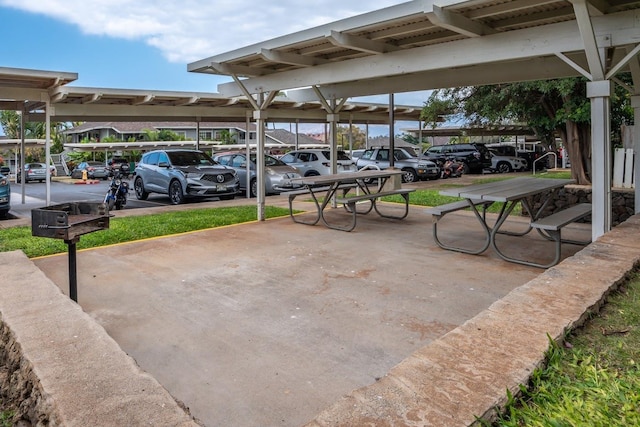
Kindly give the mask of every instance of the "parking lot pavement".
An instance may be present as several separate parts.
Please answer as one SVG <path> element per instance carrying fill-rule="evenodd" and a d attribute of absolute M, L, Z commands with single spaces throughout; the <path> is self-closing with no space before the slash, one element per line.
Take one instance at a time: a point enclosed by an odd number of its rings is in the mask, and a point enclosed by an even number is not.
<path fill-rule="evenodd" d="M 473 317 L 504 295 L 540 274 L 540 269 L 506 263 L 489 251 L 479 257 L 442 250 L 433 243 L 430 218 L 421 208 L 412 208 L 404 221 L 389 221 L 370 214 L 359 218 L 357 229 L 350 233 L 294 223 L 287 217 L 78 252 L 78 304 L 108 331 L 121 347 L 206 425 L 265 425 L 300 426 L 350 391 L 372 383 L 413 352 Z M 34 260 L 37 266 L 66 293 L 69 287 L 66 254 Z M 472 239 L 477 228 L 473 217 L 457 213 L 446 216 L 459 238 Z M 538 242 L 523 244 L 521 240 L 508 249 L 517 252 L 534 247 Z"/>

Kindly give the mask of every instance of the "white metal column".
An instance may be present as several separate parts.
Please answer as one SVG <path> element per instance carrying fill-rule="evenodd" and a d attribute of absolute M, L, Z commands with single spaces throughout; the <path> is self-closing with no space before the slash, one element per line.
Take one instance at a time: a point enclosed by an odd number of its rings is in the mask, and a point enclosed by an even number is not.
<path fill-rule="evenodd" d="M 634 172 L 635 196 L 635 213 L 640 213 L 640 95 L 631 96 L 631 104 L 634 110 L 634 120 L 633 143 L 633 148 L 635 161 Z M 640 82 L 638 82 L 639 86 Z"/>
<path fill-rule="evenodd" d="M 51 130 L 50 115 L 51 117 L 50 109 L 51 107 L 48 98 L 45 103 L 45 148 L 46 170 L 46 206 L 51 206 L 51 171 L 50 167 L 51 163 Z"/>
<path fill-rule="evenodd" d="M 610 96 L 613 91 L 612 81 L 607 80 L 587 82 L 587 95 L 590 99 L 591 105 L 592 162 L 591 170 L 592 192 L 592 239 L 595 240 L 611 229 L 611 154 L 610 127 Z"/>
<path fill-rule="evenodd" d="M 257 218 L 260 222 L 265 220 L 265 194 L 266 190 L 265 181 L 265 164 L 264 160 L 265 132 L 265 123 L 268 115 L 266 111 L 262 110 L 257 110 L 253 112 L 253 116 L 256 121 L 257 131 L 256 169 L 257 187 Z M 250 162 L 248 158 L 246 162 Z"/>

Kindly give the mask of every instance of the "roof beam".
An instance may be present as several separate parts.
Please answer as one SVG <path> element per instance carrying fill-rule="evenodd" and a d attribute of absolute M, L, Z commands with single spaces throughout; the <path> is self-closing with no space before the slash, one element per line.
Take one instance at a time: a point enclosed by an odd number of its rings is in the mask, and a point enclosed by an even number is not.
<path fill-rule="evenodd" d="M 132 103 L 132 105 L 141 105 L 148 104 L 151 102 L 155 99 L 155 95 L 150 94 L 145 96 L 137 97 Z"/>
<path fill-rule="evenodd" d="M 243 76 L 247 76 L 249 77 L 256 76 L 263 76 L 268 74 L 273 73 L 273 71 L 266 69 L 234 64 L 219 63 L 211 62 L 209 67 L 216 72 L 220 74 Z"/>
<path fill-rule="evenodd" d="M 319 58 L 291 53 L 279 52 L 269 49 L 260 49 L 260 55 L 265 61 L 292 65 L 309 67 L 329 62 L 330 61 Z"/>
<path fill-rule="evenodd" d="M 592 22 L 587 5 L 586 0 L 570 0 L 574 8 L 574 11 L 580 32 L 584 45 L 584 50 L 586 55 L 590 73 L 594 81 L 604 80 L 605 76 L 603 62 L 600 55 Z"/>
<path fill-rule="evenodd" d="M 554 55 L 559 51 L 567 55 L 572 52 L 584 52 L 585 45 L 575 21 L 568 21 L 549 25 L 466 39 L 453 42 L 413 48 L 379 55 L 374 62 L 370 57 L 360 58 L 303 69 L 281 72 L 274 75 L 243 80 L 243 84 L 250 93 L 273 90 L 282 90 L 314 86 L 334 85 L 343 82 L 357 82 L 370 79 L 380 79 L 383 83 L 391 77 L 438 70 L 443 74 L 451 73 L 453 69 L 480 65 L 494 62 L 531 59 Z M 606 42 L 612 45 L 620 46 L 637 43 L 637 25 L 634 14 L 617 13 L 593 18 L 593 31 L 599 35 L 607 35 Z M 226 83 L 218 86 L 218 91 L 226 96 L 236 96 L 242 93 L 234 83 Z M 376 94 L 391 93 L 374 87 L 367 91 L 374 90 Z M 540 70 L 540 78 L 550 75 L 544 70 Z"/>
<path fill-rule="evenodd" d="M 610 7 L 609 2 L 604 0 L 587 0 L 587 5 L 591 16 L 595 16 L 604 15 Z"/>
<path fill-rule="evenodd" d="M 490 27 L 479 22 L 473 21 L 458 13 L 452 12 L 434 4 L 433 7 L 433 11 L 427 13 L 428 19 L 435 25 L 469 37 L 477 37 L 490 34 L 497 32 Z"/>
<path fill-rule="evenodd" d="M 469 73 L 467 68 L 451 69 L 444 73 L 439 70 L 426 71 L 412 74 L 404 74 L 373 81 L 365 80 L 321 86 L 319 90 L 325 97 L 330 98 L 365 96 L 387 93 L 398 93 L 454 87 L 504 83 L 552 78 L 568 77 L 577 75 L 576 71 L 555 57 L 535 58 L 530 60 L 501 63 L 489 63 L 476 66 L 473 73 Z M 289 98 L 296 101 L 307 102 L 317 99 L 316 94 L 309 89 L 300 89 L 287 91 Z"/>
<path fill-rule="evenodd" d="M 101 99 L 103 95 L 100 93 L 95 93 L 86 96 L 82 98 L 82 103 L 85 104 L 95 103 Z"/>
<path fill-rule="evenodd" d="M 399 47 L 391 44 L 374 41 L 369 39 L 335 31 L 332 30 L 328 36 L 327 34 L 327 39 L 333 44 L 337 46 L 373 54 L 382 54 L 388 52 L 396 51 L 400 49 Z"/>
<path fill-rule="evenodd" d="M 197 103 L 200 99 L 201 98 L 197 96 L 193 96 L 191 97 L 178 100 L 173 104 L 176 106 L 180 106 L 191 105 Z"/>

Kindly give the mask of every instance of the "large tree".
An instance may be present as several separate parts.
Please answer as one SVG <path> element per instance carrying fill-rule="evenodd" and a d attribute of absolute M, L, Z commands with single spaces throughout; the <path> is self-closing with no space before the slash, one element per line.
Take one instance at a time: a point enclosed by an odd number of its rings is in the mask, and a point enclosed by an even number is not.
<path fill-rule="evenodd" d="M 571 162 L 572 177 L 580 184 L 588 184 L 590 180 L 591 139 L 590 122 L 590 103 L 586 95 L 586 78 L 567 78 L 554 80 L 513 83 L 496 85 L 455 88 L 434 91 L 423 108 L 422 117 L 426 125 L 433 124 L 444 115 L 461 114 L 469 125 L 485 125 L 505 123 L 525 123 L 534 129 L 538 137 L 546 146 L 555 148 L 555 137 L 560 137 Z M 629 105 L 629 95 L 622 87 L 618 87 L 611 99 L 613 140 L 619 139 L 620 123 L 632 121 L 631 109 L 624 107 Z"/>

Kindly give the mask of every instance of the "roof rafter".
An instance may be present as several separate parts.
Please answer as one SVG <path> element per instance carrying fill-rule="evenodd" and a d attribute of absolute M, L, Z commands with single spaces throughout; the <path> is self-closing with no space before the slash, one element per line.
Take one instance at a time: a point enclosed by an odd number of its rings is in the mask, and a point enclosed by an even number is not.
<path fill-rule="evenodd" d="M 272 62 L 294 65 L 309 67 L 329 62 L 328 60 L 324 60 L 320 58 L 301 55 L 299 54 L 284 52 L 280 52 L 268 49 L 260 49 L 260 55 L 265 61 Z"/>
<path fill-rule="evenodd" d="M 380 54 L 400 50 L 398 46 L 380 42 L 369 39 L 335 31 L 331 31 L 327 38 L 334 45 L 364 52 L 375 54 Z"/>
<path fill-rule="evenodd" d="M 434 25 L 451 30 L 457 33 L 465 35 L 469 37 L 477 37 L 490 34 L 494 34 L 496 31 L 490 27 L 479 22 L 471 20 L 460 14 L 445 9 L 436 5 L 433 6 L 433 11 L 427 13 L 428 18 Z"/>
<path fill-rule="evenodd" d="M 210 68 L 219 73 L 231 75 L 235 75 L 252 77 L 257 76 L 263 76 L 272 73 L 272 71 L 267 69 L 234 64 L 218 63 L 213 62 L 210 64 Z"/>

